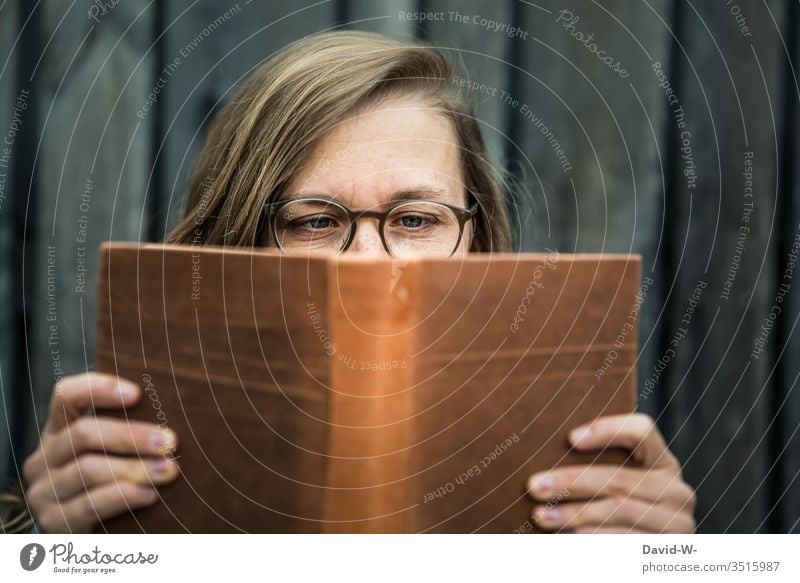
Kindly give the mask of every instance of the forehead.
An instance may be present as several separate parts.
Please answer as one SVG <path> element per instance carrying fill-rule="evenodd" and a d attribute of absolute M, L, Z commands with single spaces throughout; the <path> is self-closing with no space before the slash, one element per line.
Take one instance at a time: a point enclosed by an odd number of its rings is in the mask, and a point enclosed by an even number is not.
<path fill-rule="evenodd" d="M 452 121 L 441 112 L 417 101 L 394 101 L 371 108 L 339 125 L 321 140 L 288 190 L 292 194 L 323 194 L 344 199 L 348 202 L 380 202 L 371 199 L 388 197 L 398 190 L 428 186 L 452 193 L 454 197 L 460 197 L 463 190 L 463 181 L 458 140 Z"/>

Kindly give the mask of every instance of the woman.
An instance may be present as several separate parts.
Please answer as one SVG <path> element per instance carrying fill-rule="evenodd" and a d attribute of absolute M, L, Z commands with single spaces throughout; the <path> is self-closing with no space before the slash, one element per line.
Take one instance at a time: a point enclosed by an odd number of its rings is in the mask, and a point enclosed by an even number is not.
<path fill-rule="evenodd" d="M 508 185 L 489 165 L 478 124 L 457 80 L 464 77 L 436 49 L 372 34 L 346 31 L 313 36 L 288 47 L 256 71 L 216 118 L 192 178 L 186 215 L 166 239 L 172 243 L 246 246 L 277 245 L 286 253 L 301 253 L 310 247 L 337 252 L 403 255 L 430 252 L 454 253 L 511 251 L 512 232 L 503 197 Z M 24 464 L 27 503 L 42 532 L 86 532 L 99 520 L 156 502 L 159 487 L 178 477 L 177 463 L 161 454 L 176 447 L 176 435 L 143 423 L 84 416 L 89 407 L 126 407 L 142 398 L 141 386 L 106 375 L 91 373 L 65 378 L 56 385 L 41 443 Z M 637 467 L 577 466 L 559 468 L 529 479 L 533 518 L 541 528 L 577 532 L 692 532 L 695 494 L 682 479 L 680 467 L 649 416 L 635 414 L 599 418 L 569 435 L 575 448 L 588 451 L 617 445 L 632 450 Z M 414 247 L 408 234 L 434 228 L 442 234 L 442 220 L 458 219 L 458 236 L 427 237 L 430 244 Z M 419 203 L 434 205 L 441 215 L 419 211 Z M 384 217 L 354 213 L 347 210 L 382 212 Z M 138 453 L 141 459 L 122 456 Z"/>

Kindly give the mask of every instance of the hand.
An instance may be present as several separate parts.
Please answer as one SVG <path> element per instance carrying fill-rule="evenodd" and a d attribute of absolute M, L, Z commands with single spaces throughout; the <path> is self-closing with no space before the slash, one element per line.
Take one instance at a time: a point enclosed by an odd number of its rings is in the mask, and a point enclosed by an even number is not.
<path fill-rule="evenodd" d="M 167 457 L 176 448 L 175 432 L 148 423 L 84 415 L 89 408 L 119 408 L 135 404 L 141 396 L 141 390 L 137 385 L 114 376 L 91 372 L 63 378 L 55 387 L 51 400 L 49 415 L 38 447 L 27 459 L 22 468 L 27 485 L 26 499 L 40 528 L 46 532 L 90 532 L 97 522 L 125 511 L 153 504 L 159 498 L 155 486 L 173 481 L 178 474 L 177 462 Z"/>
<path fill-rule="evenodd" d="M 638 413 L 634 414 L 601 417 L 570 432 L 569 438 L 573 448 L 582 451 L 600 450 L 609 447 L 622 447 L 633 451 L 632 457 L 638 467 L 626 467 L 604 464 L 565 466 L 532 476 L 528 482 L 529 495 L 540 503 L 534 507 L 532 518 L 541 529 L 580 533 L 621 532 L 691 533 L 695 527 L 694 512 L 696 501 L 694 490 L 683 481 L 679 463 L 669 449 L 651 417 Z"/>

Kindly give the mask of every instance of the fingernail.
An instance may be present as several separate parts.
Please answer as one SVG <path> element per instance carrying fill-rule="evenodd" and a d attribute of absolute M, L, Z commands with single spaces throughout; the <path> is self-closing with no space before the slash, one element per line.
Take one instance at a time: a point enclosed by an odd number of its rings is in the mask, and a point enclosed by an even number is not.
<path fill-rule="evenodd" d="M 167 473 L 169 469 L 170 463 L 167 459 L 162 459 L 157 461 L 153 462 L 152 467 L 155 473 L 162 475 Z"/>
<path fill-rule="evenodd" d="M 585 427 L 580 427 L 574 430 L 570 433 L 570 439 L 574 445 L 578 445 L 589 440 L 592 432 L 590 426 L 583 426 Z"/>
<path fill-rule="evenodd" d="M 560 517 L 560 513 L 558 509 L 554 507 L 546 507 L 536 510 L 536 521 L 551 524 L 557 523 Z"/>
<path fill-rule="evenodd" d="M 120 395 L 124 398 L 134 396 L 137 392 L 137 387 L 131 383 L 122 381 L 117 383 L 117 390 Z"/>
<path fill-rule="evenodd" d="M 174 445 L 174 435 L 170 430 L 161 428 L 153 431 L 150 436 L 151 445 L 156 449 L 160 450 L 164 447 L 166 449 Z"/>
<path fill-rule="evenodd" d="M 554 489 L 554 480 L 549 474 L 537 474 L 532 477 L 530 481 L 530 489 L 534 492 L 540 494 L 546 494 L 550 492 Z"/>

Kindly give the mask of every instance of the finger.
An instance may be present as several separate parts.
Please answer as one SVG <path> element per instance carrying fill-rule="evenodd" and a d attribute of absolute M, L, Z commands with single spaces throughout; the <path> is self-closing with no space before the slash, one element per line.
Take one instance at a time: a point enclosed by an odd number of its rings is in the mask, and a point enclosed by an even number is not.
<path fill-rule="evenodd" d="M 29 488 L 29 499 L 37 501 L 45 497 L 51 501 L 68 499 L 83 491 L 94 489 L 109 483 L 120 482 L 128 482 L 153 487 L 173 481 L 179 475 L 177 460 L 162 457 L 143 459 L 125 458 L 95 454 L 88 454 L 80 457 L 71 463 L 52 472 L 50 480 L 40 480 Z"/>
<path fill-rule="evenodd" d="M 638 528 L 649 532 L 662 532 L 685 533 L 692 532 L 694 528 L 694 521 L 690 513 L 636 499 L 623 497 L 611 497 L 589 502 L 574 502 L 555 505 L 541 505 L 535 507 L 532 516 L 538 526 L 547 530 L 556 530 L 562 528 L 576 529 L 589 526 Z"/>
<path fill-rule="evenodd" d="M 651 417 L 640 413 L 608 416 L 598 418 L 587 424 L 572 430 L 569 435 L 570 442 L 578 450 L 594 450 L 610 447 L 620 447 L 632 450 L 634 460 L 644 467 L 653 468 L 660 468 L 664 467 L 679 468 L 678 461 L 670 451 Z"/>
<path fill-rule="evenodd" d="M 152 488 L 128 482 L 118 482 L 104 485 L 63 503 L 51 505 L 41 516 L 37 516 L 37 522 L 44 532 L 56 532 L 89 533 L 97 522 L 117 515 L 128 509 L 132 510 L 151 505 L 159 498 L 158 493 Z"/>
<path fill-rule="evenodd" d="M 163 455 L 173 451 L 177 444 L 177 437 L 171 430 L 144 422 L 119 420 L 101 417 L 84 416 L 65 427 L 58 434 L 45 436 L 40 447 L 26 460 L 23 469 L 27 482 L 31 483 L 70 460 L 87 451 L 99 451 L 118 454 Z"/>
<path fill-rule="evenodd" d="M 694 492 L 678 475 L 670 472 L 629 468 L 607 464 L 564 466 L 532 476 L 527 484 L 530 497 L 540 501 L 570 499 L 590 499 L 598 497 L 629 496 L 652 502 L 658 502 L 678 508 L 685 508 L 693 502 Z"/>
<path fill-rule="evenodd" d="M 81 374 L 65 377 L 55 385 L 53 394 L 51 398 L 48 420 L 44 430 L 45 434 L 56 434 L 67 425 L 77 418 L 83 415 L 89 407 L 110 408 L 116 408 L 134 404 L 140 396 L 140 389 L 136 384 L 112 375 L 101 373 L 89 372 Z"/>
<path fill-rule="evenodd" d="M 76 420 L 43 444 L 42 453 L 46 463 L 52 470 L 83 453 L 93 451 L 122 455 L 162 455 L 175 450 L 177 438 L 174 432 L 164 427 L 145 422 L 121 420 L 103 417 L 85 416 Z"/>
<path fill-rule="evenodd" d="M 577 534 L 647 534 L 647 531 L 635 528 L 613 527 L 590 526 L 588 527 L 583 527 L 575 529 L 574 533 Z"/>

